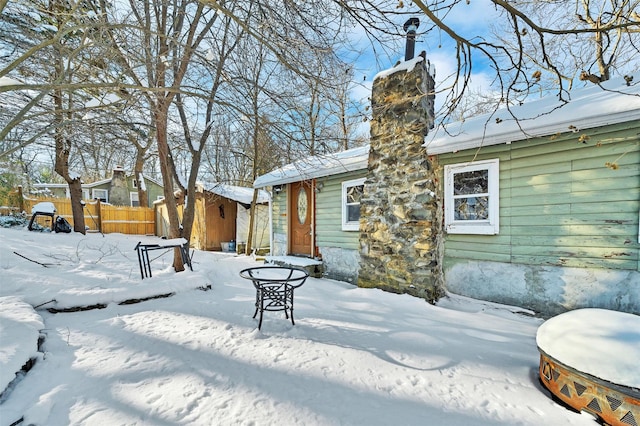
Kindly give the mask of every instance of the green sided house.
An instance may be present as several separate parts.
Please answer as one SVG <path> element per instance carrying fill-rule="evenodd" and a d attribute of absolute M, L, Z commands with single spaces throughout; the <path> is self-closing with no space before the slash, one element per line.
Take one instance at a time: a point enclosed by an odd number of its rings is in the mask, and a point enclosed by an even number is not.
<path fill-rule="evenodd" d="M 359 204 L 367 168 L 369 145 L 337 153 L 307 158 L 258 177 L 254 183 L 255 188 L 271 188 L 272 195 L 271 208 L 272 229 L 271 234 L 271 255 L 275 257 L 295 256 L 317 260 L 316 264 L 321 264 L 325 275 L 332 278 L 355 283 L 357 278 L 359 255 Z"/>
<path fill-rule="evenodd" d="M 445 130 L 433 130 L 423 138 L 424 174 L 414 167 L 405 174 L 403 161 L 397 161 L 392 153 L 406 150 L 403 146 L 388 148 L 389 157 L 380 159 L 384 151 L 373 144 L 336 154 L 309 158 L 258 177 L 253 187 L 272 189 L 272 256 L 304 256 L 322 263 L 325 276 L 357 284 L 364 258 L 372 256 L 368 246 L 383 245 L 377 253 L 402 253 L 398 240 L 428 248 L 435 254 L 427 263 L 434 271 L 440 269 L 447 292 L 528 308 L 546 316 L 581 307 L 598 307 L 640 314 L 640 84 L 629 86 L 619 81 L 572 91 L 566 95 L 571 101 L 564 106 L 553 96 L 448 125 Z M 377 169 L 370 165 L 373 160 L 394 165 L 395 173 L 407 179 L 406 190 L 395 189 L 391 202 L 372 206 L 388 221 L 372 227 L 359 207 L 371 204 L 369 182 L 385 182 L 385 176 L 373 176 Z M 375 234 L 389 233 L 395 227 L 400 234 L 385 247 Z M 421 226 L 433 234 L 433 244 L 412 237 Z M 420 200 L 436 204 L 435 214 L 414 205 Z M 417 255 L 411 275 L 419 278 L 421 255 Z M 403 276 L 404 292 L 412 293 L 413 281 Z M 404 199 L 410 199 L 411 209 L 401 209 Z M 373 244 L 361 237 L 365 234 L 375 237 Z M 408 225 L 393 225 L 406 216 Z M 422 199 L 414 192 L 424 190 Z"/>
<path fill-rule="evenodd" d="M 522 306 L 550 315 L 580 307 L 598 307 L 640 314 L 640 84 L 629 86 L 619 80 L 570 92 L 567 96 L 571 101 L 563 107 L 554 96 L 475 118 L 447 126 L 446 132 L 433 133 L 425 138 L 427 154 L 437 157 L 441 170 L 444 214 L 443 267 L 446 290 L 475 298 Z"/>
<path fill-rule="evenodd" d="M 140 186 L 147 191 L 148 205 L 142 207 L 148 207 L 153 208 L 153 203 L 158 200 L 164 198 L 163 185 L 151 178 L 144 176 L 138 178 L 133 174 L 127 174 L 121 167 L 116 167 L 113 171 L 111 178 L 89 183 L 82 183 L 83 200 L 94 200 L 98 199 L 102 202 L 120 206 L 127 206 L 136 207 L 140 206 L 139 201 L 138 190 Z M 64 183 L 61 184 L 49 183 L 32 184 L 38 195 L 43 195 L 61 198 L 70 198 L 68 184 Z"/>

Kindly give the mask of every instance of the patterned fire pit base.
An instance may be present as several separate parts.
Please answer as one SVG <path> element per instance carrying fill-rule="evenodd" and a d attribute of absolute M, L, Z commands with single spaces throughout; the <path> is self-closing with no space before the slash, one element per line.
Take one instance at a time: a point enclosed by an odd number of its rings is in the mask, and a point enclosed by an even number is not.
<path fill-rule="evenodd" d="M 640 426 L 640 390 L 614 384 L 580 372 L 559 362 L 540 350 L 540 356 L 539 376 L 542 383 L 553 395 L 577 411 L 586 411 L 600 419 L 603 423 L 613 426 Z"/>

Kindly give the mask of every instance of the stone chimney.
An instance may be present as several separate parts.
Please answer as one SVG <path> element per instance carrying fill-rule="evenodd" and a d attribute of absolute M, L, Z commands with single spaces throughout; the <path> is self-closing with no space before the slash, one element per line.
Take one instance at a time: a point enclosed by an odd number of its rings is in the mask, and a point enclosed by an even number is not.
<path fill-rule="evenodd" d="M 130 204 L 129 190 L 128 189 L 126 174 L 123 168 L 117 165 L 113 172 L 109 192 L 109 203 L 118 206 L 124 206 Z"/>
<path fill-rule="evenodd" d="M 400 64 L 383 75 L 379 74 L 373 83 L 372 102 L 371 140 L 367 176 L 361 201 L 360 232 L 360 260 L 358 282 L 359 287 L 377 288 L 397 293 L 408 293 L 425 299 L 433 303 L 444 294 L 441 258 L 442 209 L 440 204 L 441 192 L 436 171 L 436 159 L 427 157 L 423 138 L 433 126 L 434 116 L 434 81 L 428 70 L 426 56 L 423 51 L 418 58 Z"/>

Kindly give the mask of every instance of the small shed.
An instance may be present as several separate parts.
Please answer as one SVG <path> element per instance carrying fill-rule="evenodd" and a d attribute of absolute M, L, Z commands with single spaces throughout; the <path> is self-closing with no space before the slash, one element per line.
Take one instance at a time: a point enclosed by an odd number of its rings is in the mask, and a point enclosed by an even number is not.
<path fill-rule="evenodd" d="M 199 183 L 196 188 L 195 217 L 190 243 L 191 247 L 201 250 L 214 251 L 228 251 L 234 241 L 237 251 L 243 250 L 248 240 L 250 221 L 250 210 L 254 190 L 250 188 L 218 183 Z M 252 250 L 269 247 L 269 192 L 260 189 L 256 202 L 256 215 L 254 226 Z M 168 236 L 168 223 L 166 207 L 163 201 L 156 202 L 157 227 L 156 234 L 160 236 Z M 179 205 L 179 214 L 182 218 L 183 205 Z"/>

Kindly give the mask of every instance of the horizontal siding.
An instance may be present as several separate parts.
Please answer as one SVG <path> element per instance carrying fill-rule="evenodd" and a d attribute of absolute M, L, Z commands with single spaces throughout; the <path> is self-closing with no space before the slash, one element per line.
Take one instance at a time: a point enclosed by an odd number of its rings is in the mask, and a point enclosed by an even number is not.
<path fill-rule="evenodd" d="M 584 132 L 564 134 L 554 138 L 541 138 L 439 156 L 441 165 L 494 158 L 500 158 L 500 234 L 496 236 L 445 235 L 445 265 L 458 259 L 488 260 L 537 265 L 557 265 L 638 270 L 640 263 L 638 237 L 638 213 L 640 209 L 640 142 L 638 136 L 640 124 L 632 126 L 628 123 Z M 578 142 L 579 135 L 589 135 L 587 143 Z M 605 163 L 614 163 L 618 166 L 616 170 L 606 167 Z"/>
<path fill-rule="evenodd" d="M 445 251 L 445 257 L 456 258 L 467 258 L 477 260 L 510 262 L 511 248 L 511 238 L 507 235 L 488 236 L 482 235 L 467 235 L 453 234 L 447 236 Z"/>
<path fill-rule="evenodd" d="M 606 226 L 626 224 L 633 225 L 633 222 L 626 213 L 608 213 L 606 220 L 601 214 L 595 213 L 586 213 L 578 215 L 568 215 L 571 205 L 566 204 L 563 212 L 554 211 L 558 225 L 564 226 L 589 225 L 593 228 L 593 225 L 599 226 Z M 536 215 L 532 216 L 511 216 L 511 226 L 544 226 L 548 224 L 548 219 L 543 215 Z"/>
<path fill-rule="evenodd" d="M 627 235 L 621 236 L 590 236 L 587 238 L 581 235 L 564 235 L 554 237 L 553 240 L 556 246 L 573 247 L 598 247 L 602 248 L 609 247 L 618 247 L 622 250 L 629 249 L 633 250 L 632 240 L 629 239 Z M 548 243 L 549 237 L 545 235 L 524 235 L 520 236 L 513 236 L 511 239 L 513 245 L 522 247 L 533 246 L 543 246 Z"/>
<path fill-rule="evenodd" d="M 359 247 L 359 231 L 342 231 L 342 182 L 354 179 L 365 177 L 366 170 L 359 171 L 351 172 L 327 177 L 317 180 L 323 184 L 322 190 L 316 196 L 316 245 L 320 247 L 325 246 L 347 249 L 357 250 Z"/>

